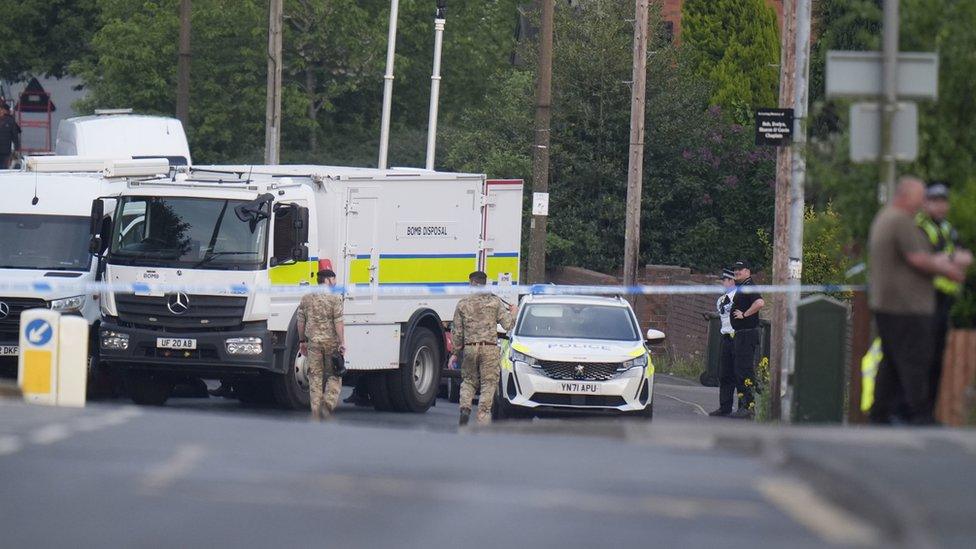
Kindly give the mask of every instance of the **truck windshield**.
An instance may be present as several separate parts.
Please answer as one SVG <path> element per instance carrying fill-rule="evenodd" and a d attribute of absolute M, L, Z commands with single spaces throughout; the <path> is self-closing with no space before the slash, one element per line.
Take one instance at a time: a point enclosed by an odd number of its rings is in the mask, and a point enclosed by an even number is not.
<path fill-rule="evenodd" d="M 88 250 L 89 219 L 85 216 L 70 216 L 19 214 L 0 214 L 0 268 L 87 271 L 92 263 Z"/>
<path fill-rule="evenodd" d="M 637 329 L 628 309 L 624 307 L 606 306 L 582 304 L 530 304 L 525 308 L 514 334 L 525 337 L 616 340 L 621 341 L 632 341 L 639 340 Z"/>
<path fill-rule="evenodd" d="M 235 214 L 235 207 L 248 204 L 248 201 L 204 198 L 172 197 L 146 197 L 135 196 L 121 198 L 117 206 L 109 261 L 118 264 L 209 269 L 255 270 L 264 268 L 266 255 L 267 219 L 256 219 L 252 221 L 241 221 Z"/>

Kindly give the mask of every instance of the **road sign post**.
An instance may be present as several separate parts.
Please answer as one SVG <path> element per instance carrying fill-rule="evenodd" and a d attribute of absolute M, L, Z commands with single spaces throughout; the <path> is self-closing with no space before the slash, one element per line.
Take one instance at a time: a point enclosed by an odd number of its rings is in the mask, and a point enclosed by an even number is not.
<path fill-rule="evenodd" d="M 20 322 L 18 372 L 18 384 L 26 401 L 33 403 L 55 405 L 57 400 L 57 368 L 59 313 L 46 309 L 29 309 L 22 313 Z"/>

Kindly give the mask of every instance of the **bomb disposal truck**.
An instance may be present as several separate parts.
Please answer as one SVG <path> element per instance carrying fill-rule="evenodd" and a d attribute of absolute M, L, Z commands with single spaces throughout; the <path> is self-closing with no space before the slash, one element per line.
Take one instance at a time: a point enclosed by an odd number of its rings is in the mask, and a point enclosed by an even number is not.
<path fill-rule="evenodd" d="M 317 270 L 327 267 L 336 271 L 339 285 L 356 289 L 345 298 L 346 368 L 367 377 L 377 409 L 426 412 L 436 398 L 445 351 L 442 321 L 451 318 L 459 296 L 437 292 L 447 286 L 466 285 L 470 271 L 485 270 L 494 281 L 518 282 L 522 181 L 490 181 L 483 176 L 408 169 L 385 170 L 314 166 L 197 167 L 185 178 L 130 181 L 115 198 L 114 226 L 108 236 L 92 235 L 94 247 L 107 237 L 106 281 L 119 284 L 159 283 L 183 287 L 186 291 L 163 293 L 147 285 L 142 293 L 107 292 L 103 297 L 99 343 L 102 363 L 125 374 L 130 394 L 137 403 L 162 404 L 178 379 L 193 377 L 233 382 L 236 395 L 245 400 L 272 397 L 287 408 L 304 409 L 308 406 L 308 379 L 296 332 L 296 309 L 304 286 L 315 286 Z M 255 287 L 289 285 L 276 291 L 255 291 Z"/>
<path fill-rule="evenodd" d="M 169 165 L 164 161 L 135 160 L 111 161 L 73 157 L 37 157 L 27 159 L 28 171 L 0 170 L 0 272 L 3 282 L 24 286 L 24 289 L 0 289 L 0 363 L 5 376 L 16 375 L 20 314 L 29 308 L 49 308 L 63 313 L 80 315 L 94 325 L 99 317 L 99 295 L 83 287 L 97 278 L 98 264 L 89 253 L 90 214 L 92 201 L 122 186 L 122 178 L 134 174 L 145 175 L 169 172 Z"/>

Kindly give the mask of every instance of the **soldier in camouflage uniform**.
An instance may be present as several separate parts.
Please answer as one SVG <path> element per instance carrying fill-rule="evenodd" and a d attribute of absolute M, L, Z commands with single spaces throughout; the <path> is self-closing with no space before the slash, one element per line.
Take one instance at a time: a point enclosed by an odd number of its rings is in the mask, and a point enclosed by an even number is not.
<path fill-rule="evenodd" d="M 309 383 L 311 411 L 313 420 L 328 419 L 337 405 L 343 380 L 336 374 L 331 358 L 336 351 L 343 355 L 345 351 L 344 340 L 343 305 L 342 297 L 336 294 L 311 293 L 303 296 L 298 307 L 297 316 L 297 326 L 300 339 L 300 352 L 305 356 Z M 326 269 L 318 272 L 318 283 L 334 287 L 336 283 L 335 274 L 332 270 Z M 324 391 L 323 380 L 327 376 Z"/>
<path fill-rule="evenodd" d="M 480 396 L 477 417 L 478 423 L 486 424 L 491 422 L 491 410 L 500 374 L 500 353 L 497 343 L 497 325 L 500 324 L 507 332 L 514 323 L 515 305 L 508 306 L 498 297 L 486 291 L 464 297 L 458 303 L 452 324 L 452 338 L 455 355 L 463 352 L 461 371 L 462 383 L 460 394 L 460 426 L 466 425 L 469 421 L 474 394 L 480 386 Z M 488 281 L 485 272 L 476 271 L 468 277 L 472 287 L 484 287 Z"/>

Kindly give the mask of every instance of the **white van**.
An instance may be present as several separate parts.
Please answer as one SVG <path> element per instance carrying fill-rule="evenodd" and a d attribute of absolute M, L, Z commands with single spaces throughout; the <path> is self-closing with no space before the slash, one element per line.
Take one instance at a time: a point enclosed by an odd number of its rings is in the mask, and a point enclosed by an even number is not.
<path fill-rule="evenodd" d="M 54 154 L 98 158 L 166 158 L 174 166 L 191 165 L 189 146 L 183 126 L 179 120 L 167 117 L 129 114 L 98 114 L 66 119 L 59 126 Z"/>

